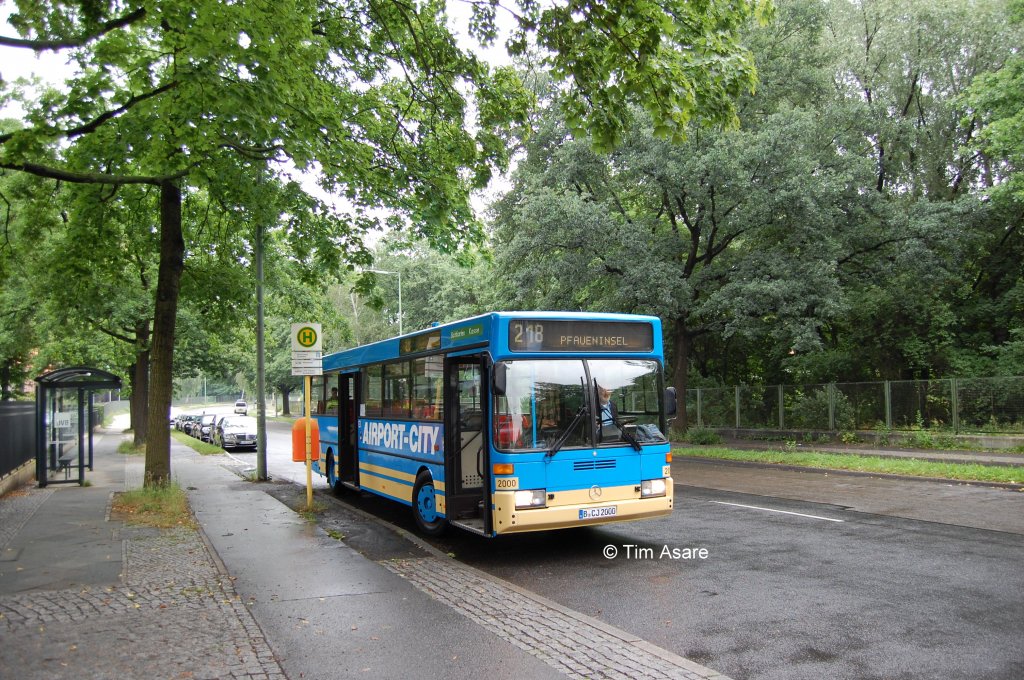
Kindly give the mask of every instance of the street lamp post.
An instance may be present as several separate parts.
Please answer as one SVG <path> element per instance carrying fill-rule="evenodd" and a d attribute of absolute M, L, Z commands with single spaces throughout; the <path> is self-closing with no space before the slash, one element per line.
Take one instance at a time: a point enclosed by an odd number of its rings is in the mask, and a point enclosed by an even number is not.
<path fill-rule="evenodd" d="M 398 285 L 398 309 L 399 335 L 403 335 L 403 324 L 402 301 L 402 295 L 401 272 L 375 269 L 367 269 L 366 272 L 378 274 L 393 275 L 397 275 Z"/>

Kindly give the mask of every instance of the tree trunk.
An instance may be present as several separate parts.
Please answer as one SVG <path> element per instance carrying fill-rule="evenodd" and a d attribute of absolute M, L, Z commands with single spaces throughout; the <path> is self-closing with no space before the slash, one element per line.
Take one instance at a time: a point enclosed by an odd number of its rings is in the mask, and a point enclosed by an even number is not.
<path fill-rule="evenodd" d="M 11 360 L 4 361 L 0 370 L 0 401 L 5 401 L 10 400 L 11 396 L 10 382 L 11 370 Z"/>
<path fill-rule="evenodd" d="M 678 414 L 672 429 L 684 432 L 688 429 L 688 419 L 686 409 L 686 400 L 688 377 L 689 354 L 691 343 L 691 337 L 686 327 L 685 320 L 681 318 L 675 321 L 673 327 L 673 344 L 672 363 L 674 368 L 672 383 L 677 390 Z"/>
<path fill-rule="evenodd" d="M 286 416 L 290 416 L 290 393 L 293 389 L 291 387 L 279 386 L 279 389 L 282 395 L 283 404 L 282 407 L 282 415 Z"/>
<path fill-rule="evenodd" d="M 133 430 L 133 443 L 138 448 L 146 442 L 148 413 L 148 400 L 150 361 L 150 330 L 148 321 L 137 324 L 135 331 L 135 362 L 131 367 L 132 385 L 132 391 L 130 404 L 131 420 L 131 426 Z"/>
<path fill-rule="evenodd" d="M 148 411 L 149 361 L 149 351 L 136 354 L 136 362 L 131 366 L 132 386 L 132 391 L 130 399 L 131 426 L 133 431 L 133 443 L 137 448 L 146 442 Z"/>
<path fill-rule="evenodd" d="M 140 398 L 138 368 L 137 358 L 129 367 L 127 372 L 130 377 L 131 391 L 129 399 L 130 428 L 133 432 L 133 445 L 138 446 L 144 442 L 144 437 L 140 437 L 140 431 L 145 429 L 143 424 L 148 415 L 143 406 L 145 402 Z"/>
<path fill-rule="evenodd" d="M 145 476 L 145 486 L 165 485 L 170 481 L 170 436 L 168 424 L 172 393 L 173 359 L 177 305 L 183 268 L 184 248 L 181 219 L 181 189 L 172 181 L 162 181 L 161 186 L 161 216 L 160 259 L 151 351 L 151 369 L 148 412 L 148 425 Z"/>
<path fill-rule="evenodd" d="M 135 331 L 136 345 L 136 360 L 133 365 L 132 378 L 131 413 L 131 423 L 133 430 L 133 442 L 135 446 L 139 447 L 146 442 L 148 429 L 147 425 L 148 415 L 150 368 L 150 329 L 148 320 L 137 324 Z"/>

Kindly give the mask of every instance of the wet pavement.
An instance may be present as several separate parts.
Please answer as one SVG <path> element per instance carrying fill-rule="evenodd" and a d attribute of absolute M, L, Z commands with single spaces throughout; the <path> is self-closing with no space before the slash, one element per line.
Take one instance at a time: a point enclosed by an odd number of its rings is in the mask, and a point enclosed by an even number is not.
<path fill-rule="evenodd" d="M 294 485 L 251 483 L 228 456 L 202 457 L 172 439 L 172 474 L 187 492 L 199 527 L 162 530 L 128 525 L 109 511 L 114 493 L 141 486 L 143 459 L 115 453 L 123 436 L 108 430 L 96 439 L 96 470 L 85 474 L 90 486 L 24 487 L 0 499 L 0 670 L 16 678 L 303 678 L 447 676 L 453 678 L 533 678 L 556 677 L 601 678 L 663 677 L 696 680 L 724 676 L 611 626 L 460 563 L 412 537 L 379 525 L 379 520 L 357 513 L 346 516 L 344 529 L 359 539 L 349 543 L 340 531 L 308 520 L 274 496 L 294 494 Z"/>

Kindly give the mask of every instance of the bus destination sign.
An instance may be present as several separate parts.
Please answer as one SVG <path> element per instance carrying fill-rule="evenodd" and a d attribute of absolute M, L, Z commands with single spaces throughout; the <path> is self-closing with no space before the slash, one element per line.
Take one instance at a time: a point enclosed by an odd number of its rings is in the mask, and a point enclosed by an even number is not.
<path fill-rule="evenodd" d="M 524 352 L 648 352 L 653 350 L 653 331 L 651 323 L 536 319 L 516 319 L 509 322 L 509 351 Z"/>

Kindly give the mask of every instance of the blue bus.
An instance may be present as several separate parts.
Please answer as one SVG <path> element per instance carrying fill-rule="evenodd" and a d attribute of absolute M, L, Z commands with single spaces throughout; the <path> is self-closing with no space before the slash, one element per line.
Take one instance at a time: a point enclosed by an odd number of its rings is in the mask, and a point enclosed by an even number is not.
<path fill-rule="evenodd" d="M 494 312 L 327 355 L 323 359 L 323 375 L 313 379 L 311 398 L 320 427 L 321 457 L 313 466 L 338 493 L 347 489 L 369 491 L 410 506 L 418 529 L 431 536 L 451 525 L 486 536 L 642 519 L 670 514 L 673 506 L 670 445 L 666 435 L 666 418 L 675 415 L 675 391 L 664 386 L 661 322 L 657 317 L 616 314 L 541 312 Z"/>

